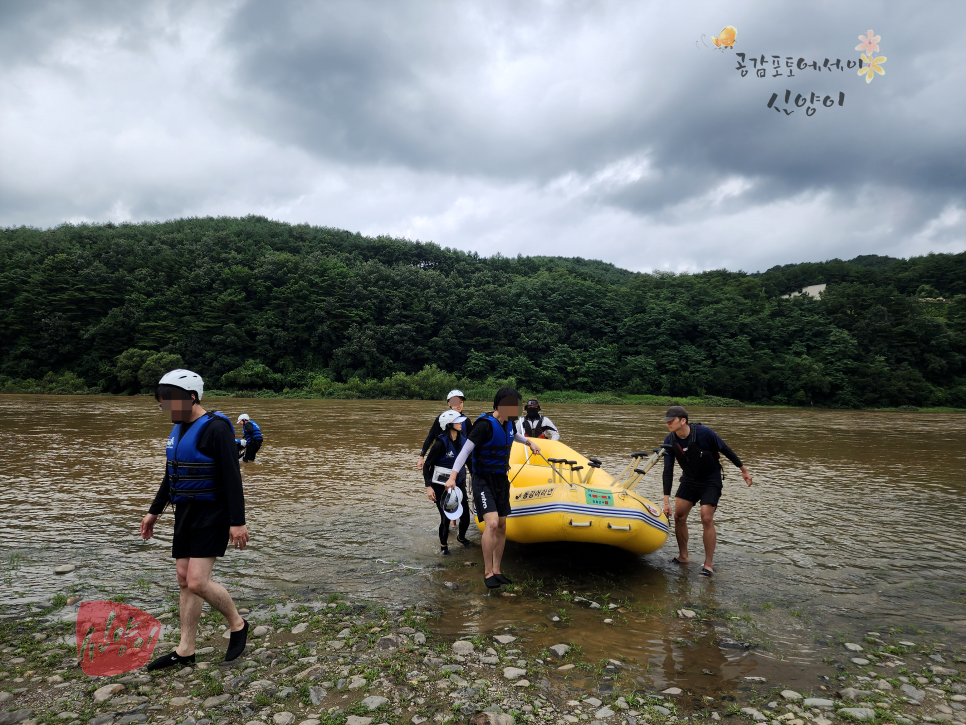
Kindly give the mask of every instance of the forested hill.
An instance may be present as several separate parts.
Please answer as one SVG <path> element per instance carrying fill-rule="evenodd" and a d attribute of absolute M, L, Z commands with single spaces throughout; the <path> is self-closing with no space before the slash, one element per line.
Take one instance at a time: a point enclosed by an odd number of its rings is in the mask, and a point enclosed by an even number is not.
<path fill-rule="evenodd" d="M 601 262 L 550 257 L 485 258 L 429 244 L 249 218 L 188 219 L 161 223 L 63 226 L 48 230 L 13 228 L 0 231 L 0 390 L 135 392 L 153 386 L 163 369 L 183 364 L 203 374 L 210 388 L 332 395 L 440 395 L 440 385 L 511 378 L 528 391 L 565 390 L 735 398 L 748 402 L 856 407 L 939 406 L 966 407 L 966 254 L 932 255 L 907 260 L 873 257 L 776 267 L 762 273 L 716 271 L 690 275 L 632 273 Z M 829 284 L 821 299 L 780 296 L 819 282 Z"/>

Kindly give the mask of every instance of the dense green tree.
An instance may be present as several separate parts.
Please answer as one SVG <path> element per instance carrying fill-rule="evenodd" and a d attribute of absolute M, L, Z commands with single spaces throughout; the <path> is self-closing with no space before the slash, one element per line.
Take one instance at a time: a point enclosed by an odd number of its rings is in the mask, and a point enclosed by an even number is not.
<path fill-rule="evenodd" d="M 301 392 L 314 395 L 441 397 L 452 385 L 511 380 L 528 390 L 619 391 L 634 394 L 735 398 L 750 402 L 832 406 L 966 405 L 966 254 L 932 254 L 907 260 L 868 255 L 854 259 L 779 266 L 757 275 L 720 270 L 691 275 L 632 273 L 598 261 L 549 257 L 482 257 L 433 245 L 250 217 L 190 219 L 145 224 L 65 225 L 51 229 L 9 228 L 0 232 L 0 390 L 135 392 L 152 387 L 166 368 L 184 365 L 202 373 L 212 388 Z M 829 285 L 820 299 L 782 296 L 818 282 Z"/>

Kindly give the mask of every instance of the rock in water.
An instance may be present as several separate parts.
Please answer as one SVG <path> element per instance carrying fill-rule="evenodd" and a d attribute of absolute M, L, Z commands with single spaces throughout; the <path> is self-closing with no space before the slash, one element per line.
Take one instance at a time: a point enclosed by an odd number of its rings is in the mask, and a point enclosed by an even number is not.
<path fill-rule="evenodd" d="M 785 700 L 794 701 L 802 700 L 803 696 L 799 693 L 795 691 L 789 690 L 785 690 L 780 693 Z"/>
<path fill-rule="evenodd" d="M 551 653 L 559 659 L 564 658 L 570 650 L 570 646 L 566 644 L 559 644 L 549 647 L 548 649 Z"/>
<path fill-rule="evenodd" d="M 511 635 L 497 635 L 493 638 L 501 644 L 508 644 L 514 642 L 516 639 L 516 637 Z"/>
<path fill-rule="evenodd" d="M 745 708 L 741 708 L 740 712 L 747 715 L 751 716 L 755 721 L 759 722 L 766 721 L 767 717 L 758 710 L 754 708 L 747 707 Z"/>

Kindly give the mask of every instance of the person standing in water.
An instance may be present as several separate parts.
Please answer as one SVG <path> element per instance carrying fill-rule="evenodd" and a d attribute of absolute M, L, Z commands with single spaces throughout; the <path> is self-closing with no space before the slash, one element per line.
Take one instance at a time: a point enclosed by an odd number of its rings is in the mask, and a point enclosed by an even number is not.
<path fill-rule="evenodd" d="M 199 404 L 203 393 L 203 379 L 193 371 L 178 369 L 164 374 L 155 392 L 160 409 L 169 410 L 174 425 L 166 444 L 166 473 L 148 513 L 141 522 L 140 533 L 144 540 L 152 538 L 157 520 L 169 501 L 175 504 L 172 556 L 175 560 L 180 594 L 181 640 L 175 650 L 152 661 L 147 667 L 148 671 L 193 663 L 198 623 L 204 601 L 223 615 L 231 631 L 225 661 L 233 661 L 245 650 L 249 625 L 240 615 L 230 595 L 224 587 L 211 579 L 216 558 L 224 556 L 229 542 L 237 549 L 245 549 L 249 539 L 245 518 L 245 505 L 233 426 L 224 413 L 207 411 Z"/>
<path fill-rule="evenodd" d="M 662 447 L 665 451 L 663 476 L 664 512 L 671 519 L 670 495 L 673 482 L 673 468 L 676 461 L 681 468 L 680 485 L 675 495 L 674 522 L 679 554 L 673 561 L 679 564 L 689 563 L 687 518 L 694 505 L 699 502 L 705 553 L 705 559 L 700 575 L 708 578 L 714 575 L 713 558 L 716 546 L 716 531 L 713 518 L 723 489 L 720 453 L 741 470 L 742 477 L 748 486 L 752 486 L 752 476 L 735 453 L 711 428 L 698 424 L 689 424 L 688 412 L 682 406 L 671 406 L 663 419 L 669 432 Z"/>
<path fill-rule="evenodd" d="M 463 504 L 458 526 L 457 541 L 465 547 L 474 545 L 466 536 L 470 521 L 469 504 L 467 496 L 465 467 L 454 469 L 453 465 L 462 449 L 466 439 L 462 432 L 466 418 L 454 410 L 447 410 L 439 416 L 438 421 L 442 431 L 428 452 L 423 469 L 427 497 L 436 504 L 440 516 L 439 535 L 441 555 L 449 555 L 448 540 L 451 518 L 444 509 L 444 500 L 447 490 L 444 484 L 453 470 L 457 472 L 456 487 L 462 494 Z"/>
<path fill-rule="evenodd" d="M 528 438 L 540 438 L 554 440 L 559 440 L 559 431 L 548 418 L 542 414 L 538 399 L 530 398 L 525 405 L 525 417 L 516 422 L 517 433 Z"/>
<path fill-rule="evenodd" d="M 250 462 L 255 460 L 255 457 L 263 442 L 263 436 L 259 426 L 245 413 L 241 413 L 235 423 L 242 424 L 243 439 L 245 440 L 243 462 Z"/>
<path fill-rule="evenodd" d="M 528 445 L 535 455 L 540 454 L 540 447 L 532 440 L 515 432 L 514 421 L 519 415 L 519 394 L 514 388 L 504 387 L 497 392 L 493 402 L 493 412 L 478 417 L 454 464 L 445 488 L 450 489 L 456 487 L 457 473 L 472 454 L 473 494 L 478 520 L 486 523 L 481 542 L 485 567 L 484 581 L 488 589 L 493 589 L 512 582 L 501 573 L 501 563 L 506 537 L 506 519 L 510 512 L 510 483 L 508 477 L 510 452 L 514 440 Z"/>
<path fill-rule="evenodd" d="M 417 463 L 417 470 L 423 470 L 426 455 L 430 448 L 443 432 L 438 416 L 434 420 L 422 446 L 420 454 Z M 458 413 L 462 414 L 465 398 L 464 393 L 457 389 L 453 389 L 447 395 L 447 402 L 450 409 Z M 462 433 L 464 437 L 468 436 L 473 424 L 466 418 L 463 423 Z"/>

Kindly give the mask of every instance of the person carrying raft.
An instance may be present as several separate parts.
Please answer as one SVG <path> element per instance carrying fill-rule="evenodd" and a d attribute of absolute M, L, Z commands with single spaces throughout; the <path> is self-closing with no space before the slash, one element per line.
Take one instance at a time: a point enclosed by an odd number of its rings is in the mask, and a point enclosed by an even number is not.
<path fill-rule="evenodd" d="M 510 482 L 507 476 L 513 440 L 527 444 L 535 455 L 540 455 L 540 449 L 533 439 L 528 439 L 515 431 L 514 422 L 519 414 L 519 394 L 514 388 L 504 387 L 497 392 L 493 402 L 493 411 L 478 417 L 453 465 L 453 470 L 445 484 L 447 489 L 456 488 L 458 472 L 472 454 L 473 494 L 478 520 L 486 523 L 481 541 L 484 561 L 484 582 L 489 590 L 512 582 L 501 573 L 501 561 L 506 539 L 506 518 L 511 513 L 510 496 Z"/>
<path fill-rule="evenodd" d="M 462 449 L 466 439 L 462 431 L 466 418 L 454 410 L 447 410 L 436 419 L 442 431 L 430 448 L 423 467 L 423 475 L 426 486 L 427 497 L 436 504 L 440 516 L 439 533 L 440 555 L 449 555 L 448 541 L 450 522 L 459 519 L 457 541 L 465 547 L 474 545 L 466 536 L 470 521 L 470 517 L 466 486 L 466 468 L 454 469 L 453 465 Z M 444 484 L 453 470 L 457 471 L 456 489 L 447 489 Z M 459 494 L 449 493 L 458 490 Z"/>
<path fill-rule="evenodd" d="M 665 515 L 671 519 L 670 495 L 673 482 L 673 468 L 676 460 L 682 470 L 679 487 L 675 495 L 674 516 L 675 532 L 680 554 L 671 561 L 680 564 L 689 563 L 687 518 L 694 505 L 699 502 L 705 552 L 705 560 L 699 575 L 710 578 L 714 574 L 713 557 L 716 546 L 716 532 L 713 519 L 723 488 L 720 454 L 724 454 L 741 471 L 742 477 L 748 486 L 752 486 L 752 476 L 735 453 L 710 427 L 689 423 L 687 410 L 680 406 L 671 406 L 662 421 L 666 423 L 669 432 L 662 446 L 664 452 L 663 490 Z"/>
<path fill-rule="evenodd" d="M 426 455 L 430 448 L 443 432 L 438 417 L 433 420 L 431 428 L 424 441 L 417 463 L 417 470 L 423 470 Z M 450 409 L 461 414 L 464 406 L 465 396 L 463 392 L 457 389 L 449 391 L 446 398 Z M 468 418 L 462 422 L 462 432 L 464 438 L 468 436 L 472 425 Z"/>
<path fill-rule="evenodd" d="M 540 438 L 554 440 L 559 440 L 559 432 L 550 420 L 542 414 L 538 399 L 532 398 L 527 401 L 525 408 L 526 416 L 516 422 L 517 433 L 528 438 Z"/>

